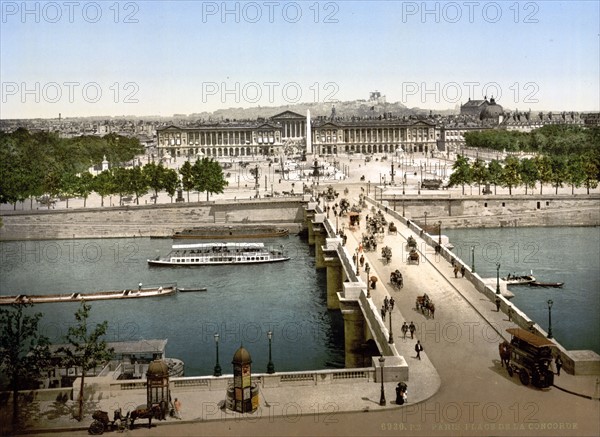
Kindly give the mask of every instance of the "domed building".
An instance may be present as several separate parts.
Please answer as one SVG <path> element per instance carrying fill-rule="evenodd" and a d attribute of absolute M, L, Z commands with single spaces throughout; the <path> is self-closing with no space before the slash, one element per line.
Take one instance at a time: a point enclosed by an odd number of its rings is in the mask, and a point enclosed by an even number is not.
<path fill-rule="evenodd" d="M 496 103 L 494 98 L 491 96 L 489 103 L 484 107 L 479 116 L 480 120 L 484 122 L 496 124 L 500 124 L 503 120 L 504 111 L 502 106 Z"/>

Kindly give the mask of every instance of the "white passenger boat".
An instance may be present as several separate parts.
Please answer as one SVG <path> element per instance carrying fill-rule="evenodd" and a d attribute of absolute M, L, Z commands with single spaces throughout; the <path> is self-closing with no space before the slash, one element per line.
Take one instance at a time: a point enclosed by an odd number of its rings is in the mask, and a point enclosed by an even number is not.
<path fill-rule="evenodd" d="M 267 247 L 262 243 L 230 243 L 181 244 L 172 246 L 172 251 L 166 256 L 147 260 L 150 265 L 181 265 L 185 266 L 208 265 L 239 264 L 248 264 L 276 262 L 289 260 L 282 246 L 274 247 Z"/>

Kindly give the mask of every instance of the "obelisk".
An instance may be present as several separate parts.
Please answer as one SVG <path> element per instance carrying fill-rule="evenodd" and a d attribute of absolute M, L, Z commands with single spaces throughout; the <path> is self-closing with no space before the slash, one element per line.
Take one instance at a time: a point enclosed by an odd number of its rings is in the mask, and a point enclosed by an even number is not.
<path fill-rule="evenodd" d="M 310 110 L 307 109 L 306 124 L 306 154 L 309 155 L 313 153 L 312 148 L 311 126 Z"/>

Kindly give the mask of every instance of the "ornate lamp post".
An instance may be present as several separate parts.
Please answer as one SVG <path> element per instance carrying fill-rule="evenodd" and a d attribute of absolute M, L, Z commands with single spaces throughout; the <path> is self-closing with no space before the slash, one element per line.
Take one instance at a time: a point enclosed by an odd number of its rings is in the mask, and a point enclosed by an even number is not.
<path fill-rule="evenodd" d="M 394 185 L 394 164 L 393 159 L 392 157 L 391 168 L 391 185 Z"/>
<path fill-rule="evenodd" d="M 359 251 L 357 247 L 356 252 L 356 275 L 359 276 L 360 276 L 359 263 Z"/>
<path fill-rule="evenodd" d="M 474 274 L 475 272 L 475 263 L 474 259 L 475 247 L 473 246 L 471 246 L 471 252 L 472 264 L 471 269 Z"/>
<path fill-rule="evenodd" d="M 269 343 L 269 360 L 267 366 L 267 374 L 271 374 L 275 373 L 274 365 L 272 361 L 272 331 L 268 330 L 267 335 Z"/>
<path fill-rule="evenodd" d="M 216 364 L 215 364 L 213 376 L 218 377 L 222 375 L 222 372 L 221 367 L 219 363 L 219 334 L 215 332 L 214 337 L 214 338 L 216 346 Z"/>
<path fill-rule="evenodd" d="M 552 333 L 551 316 L 551 309 L 553 305 L 553 302 L 550 298 L 547 302 L 549 313 L 549 322 L 548 333 L 547 338 L 552 339 L 553 337 Z"/>
<path fill-rule="evenodd" d="M 442 223 L 443 222 L 439 221 L 438 222 L 439 233 L 438 244 L 440 247 L 441 249 L 441 227 Z"/>
<path fill-rule="evenodd" d="M 380 403 L 379 401 L 380 406 L 385 406 L 386 402 L 384 390 L 384 368 L 385 358 L 381 355 L 378 360 L 380 364 L 381 372 L 381 386 Z"/>
<path fill-rule="evenodd" d="M 496 294 L 498 295 L 502 293 L 500 293 L 499 280 L 499 272 L 501 264 L 500 263 L 496 263 L 497 271 L 497 279 Z"/>

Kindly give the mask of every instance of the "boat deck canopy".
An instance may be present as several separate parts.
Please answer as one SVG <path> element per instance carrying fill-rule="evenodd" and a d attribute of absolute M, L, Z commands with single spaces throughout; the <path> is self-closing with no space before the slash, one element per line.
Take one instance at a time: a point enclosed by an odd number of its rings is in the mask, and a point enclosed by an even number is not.
<path fill-rule="evenodd" d="M 179 249 L 228 249 L 260 249 L 264 248 L 264 243 L 200 243 L 196 244 L 187 244 L 173 245 L 172 248 L 176 250 Z"/>
<path fill-rule="evenodd" d="M 555 346 L 555 343 L 545 338 L 530 332 L 521 328 L 510 328 L 505 331 L 516 337 L 528 343 L 535 347 Z"/>

